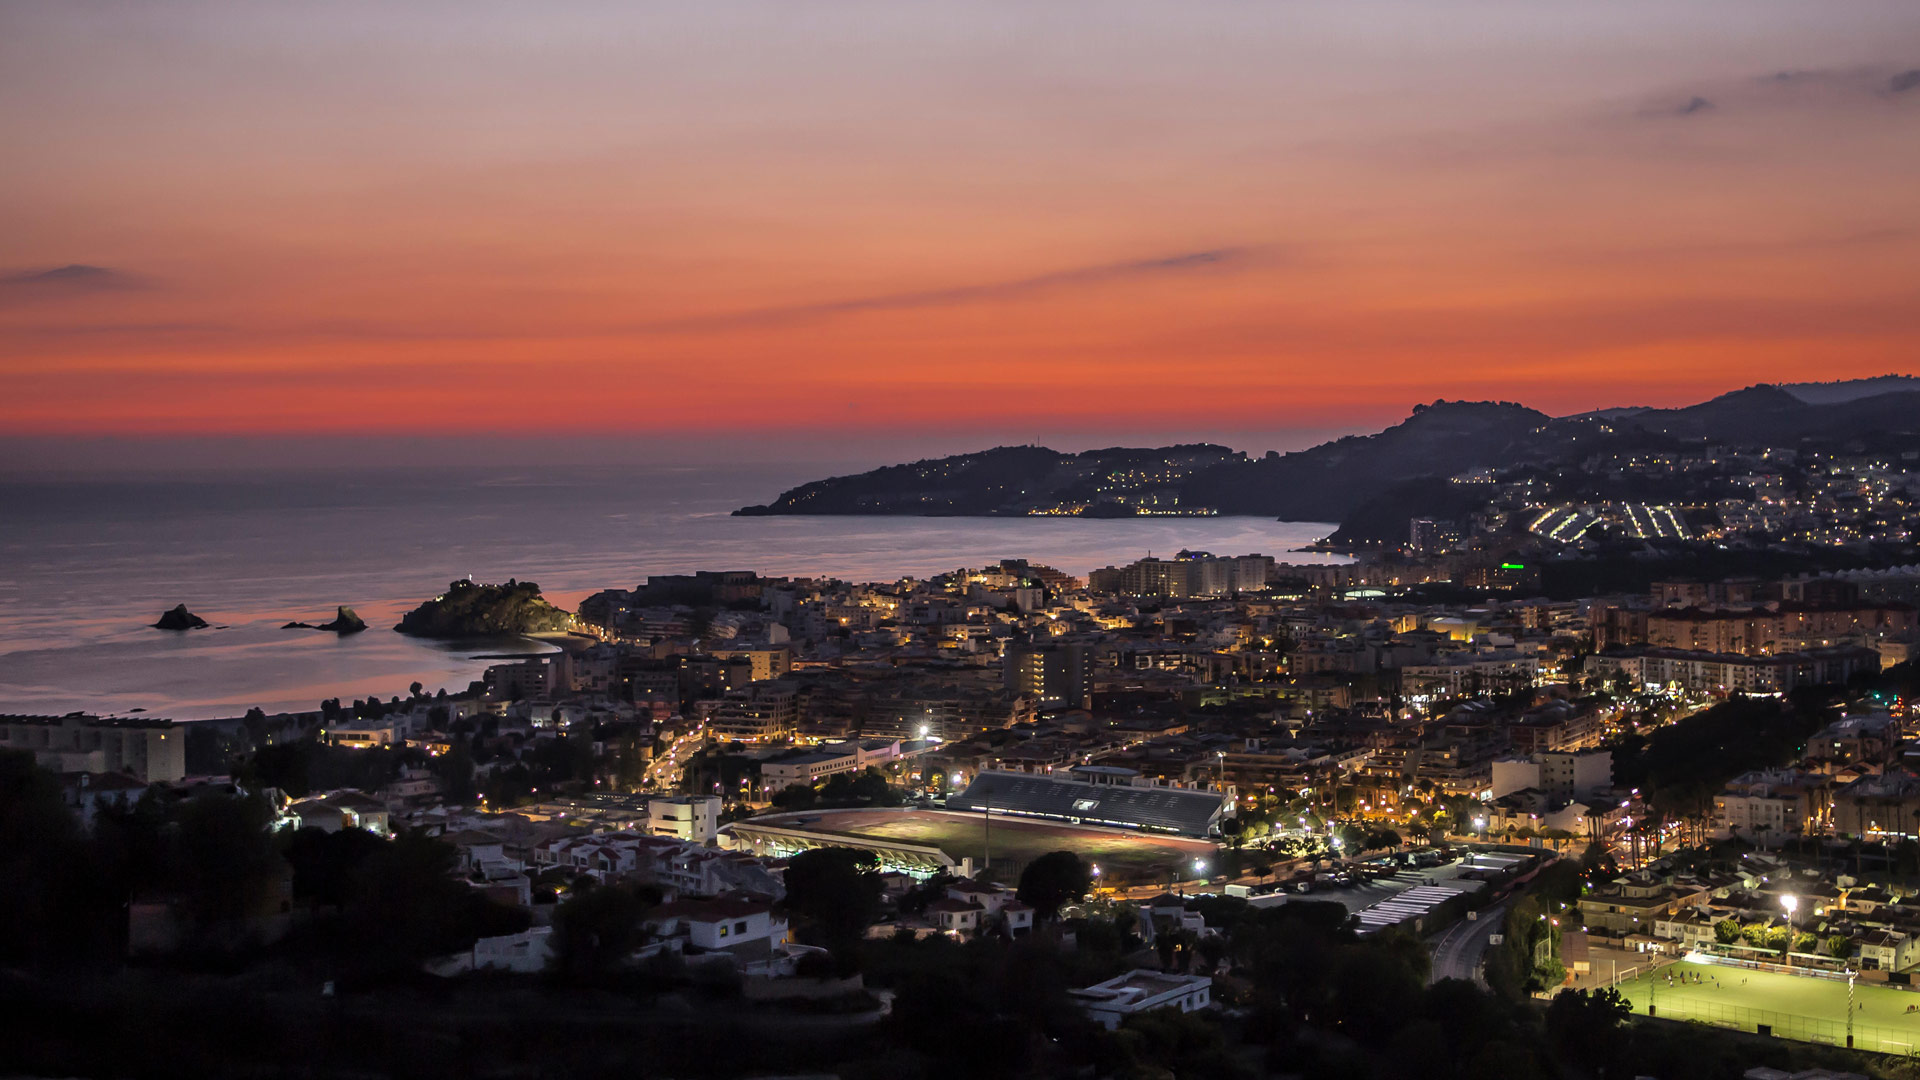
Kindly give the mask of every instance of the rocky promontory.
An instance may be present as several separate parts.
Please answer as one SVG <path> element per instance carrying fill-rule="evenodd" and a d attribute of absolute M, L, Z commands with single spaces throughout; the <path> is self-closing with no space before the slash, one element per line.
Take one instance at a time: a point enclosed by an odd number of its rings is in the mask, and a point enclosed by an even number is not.
<path fill-rule="evenodd" d="M 183 603 L 162 614 L 152 627 L 165 630 L 188 630 L 206 628 L 210 625 L 207 621 L 189 611 Z"/>
<path fill-rule="evenodd" d="M 423 603 L 405 615 L 394 629 L 409 635 L 432 638 L 470 638 L 566 631 L 573 625 L 573 614 L 544 600 L 536 583 L 509 579 L 505 584 L 482 584 L 467 580 L 453 581 L 444 594 Z"/>
<path fill-rule="evenodd" d="M 367 624 L 349 607 L 343 605 L 336 608 L 336 618 L 328 622 L 317 624 L 302 622 L 290 622 L 284 625 L 284 629 L 308 629 L 334 632 L 343 636 L 367 630 Z"/>

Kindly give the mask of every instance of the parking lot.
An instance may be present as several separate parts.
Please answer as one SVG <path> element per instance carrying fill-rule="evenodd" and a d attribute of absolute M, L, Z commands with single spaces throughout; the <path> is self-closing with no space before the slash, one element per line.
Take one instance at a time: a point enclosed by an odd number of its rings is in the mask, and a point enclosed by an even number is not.
<path fill-rule="evenodd" d="M 1351 872 L 1323 871 L 1316 873 L 1316 880 L 1303 891 L 1297 882 L 1290 887 L 1278 882 L 1255 886 L 1253 895 L 1246 897 L 1251 905 L 1264 907 L 1280 905 L 1290 901 L 1338 902 L 1357 912 L 1419 885 L 1444 883 L 1458 877 L 1469 869 L 1464 861 L 1454 860 L 1431 867 L 1382 865 L 1377 861 L 1356 864 L 1351 874 L 1356 880 L 1338 880 Z M 1203 891 L 1214 892 L 1221 890 L 1210 886 Z"/>

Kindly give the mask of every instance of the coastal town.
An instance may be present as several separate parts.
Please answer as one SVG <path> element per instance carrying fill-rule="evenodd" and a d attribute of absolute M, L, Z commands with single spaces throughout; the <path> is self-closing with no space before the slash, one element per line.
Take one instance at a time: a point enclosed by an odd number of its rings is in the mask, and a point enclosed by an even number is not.
<path fill-rule="evenodd" d="M 1920 1080 L 1920 137 L 1920 3 L 1915 0 L 1311 0 L 1156 3 L 588 2 L 0 2 L 0 1080 Z"/>
<path fill-rule="evenodd" d="M 1503 516 L 1521 528 L 1410 519 L 1404 544 L 1339 564 L 1187 551 L 1076 575 L 1014 557 L 921 579 L 860 583 L 705 570 L 598 592 L 562 613 L 529 582 L 455 584 L 401 624 L 446 633 L 517 620 L 560 648 L 495 661 L 474 684 L 202 722 L 92 715 L 0 717 L 15 786 L 58 794 L 77 846 L 149 842 L 184 858 L 164 834 L 210 827 L 240 863 L 205 882 L 124 862 L 125 912 L 103 917 L 92 946 L 145 966 L 294 954 L 341 992 L 405 971 L 444 982 L 492 976 L 726 995 L 702 1007 L 760 1018 L 821 1013 L 898 1025 L 921 1007 L 901 966 L 930 940 L 1062 957 L 1058 1005 L 1100 1031 L 1166 1009 L 1215 1025 L 1303 994 L 1257 968 L 1260 951 L 1332 911 L 1328 947 L 1374 962 L 1390 941 L 1407 995 L 1452 979 L 1507 1000 L 1607 993 L 1607 1025 L 1637 1014 L 1765 1027 L 1785 1043 L 1899 1053 L 1920 1029 L 1903 990 L 1920 956 L 1920 740 L 1909 715 L 1920 684 L 1920 565 L 1704 578 L 1651 576 L 1685 539 L 1540 530 L 1535 507 Z M 1600 563 L 1634 550 L 1644 587 L 1564 599 L 1541 595 L 1577 552 Z M 1735 978 L 1788 985 L 1825 975 L 1810 1006 L 1721 989 Z M 348 926 L 380 919 L 379 953 L 336 945 Z M 1281 1036 L 1242 1031 L 1226 1041 L 1235 1054 Z M 382 873 L 411 894 L 362 895 Z M 1806 536 L 1774 542 L 1773 556 L 1804 550 Z"/>

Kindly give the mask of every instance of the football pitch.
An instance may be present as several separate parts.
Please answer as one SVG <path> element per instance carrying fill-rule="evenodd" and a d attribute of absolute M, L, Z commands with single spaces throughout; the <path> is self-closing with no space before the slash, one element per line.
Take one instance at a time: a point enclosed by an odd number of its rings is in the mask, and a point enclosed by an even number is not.
<path fill-rule="evenodd" d="M 1634 1014 L 1646 1015 L 1651 1004 L 1659 1018 L 1700 1022 L 1733 1030 L 1757 1032 L 1764 1028 L 1777 1037 L 1845 1045 L 1849 991 L 1847 981 L 1682 961 L 1619 983 L 1619 991 L 1630 1000 Z M 1855 1047 L 1859 1049 L 1906 1054 L 1920 1047 L 1920 1010 L 1920 993 L 1857 980 L 1853 991 Z"/>
<path fill-rule="evenodd" d="M 1177 869 L 1181 881 L 1192 879 L 1194 861 L 1201 860 L 1211 871 L 1218 849 L 1212 842 L 1155 834 L 1131 834 L 995 814 L 991 824 L 992 867 L 1014 872 L 1044 853 L 1068 849 L 1099 868 L 1108 880 L 1164 880 Z M 819 832 L 934 846 L 956 859 L 972 857 L 978 866 L 987 852 L 988 831 L 982 814 L 929 810 L 830 810 L 793 815 L 809 819 L 804 828 Z"/>

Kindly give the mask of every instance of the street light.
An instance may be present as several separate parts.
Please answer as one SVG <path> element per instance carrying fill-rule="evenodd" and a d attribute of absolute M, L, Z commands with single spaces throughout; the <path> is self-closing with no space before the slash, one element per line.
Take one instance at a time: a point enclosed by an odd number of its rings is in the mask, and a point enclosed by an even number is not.
<path fill-rule="evenodd" d="M 1794 935 L 1794 916 L 1797 906 L 1797 898 L 1792 895 L 1783 895 L 1781 899 L 1781 903 L 1786 912 L 1787 920 L 1787 939 L 1786 946 L 1783 950 L 1786 965 L 1791 967 L 1791 953 Z"/>

